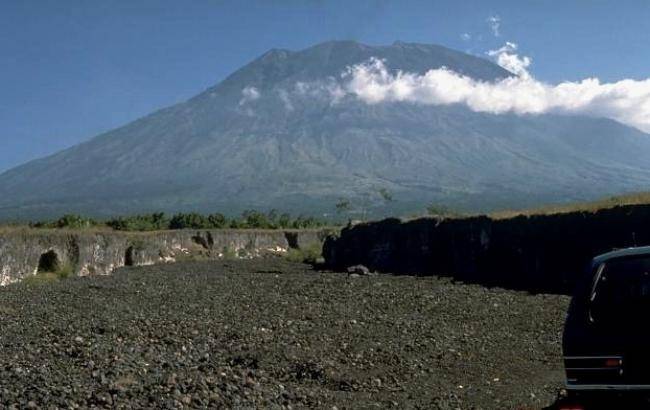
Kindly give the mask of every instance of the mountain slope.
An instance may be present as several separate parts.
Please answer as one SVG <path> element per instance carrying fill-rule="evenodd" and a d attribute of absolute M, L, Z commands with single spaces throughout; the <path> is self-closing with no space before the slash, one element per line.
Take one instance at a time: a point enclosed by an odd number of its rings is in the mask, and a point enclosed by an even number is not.
<path fill-rule="evenodd" d="M 277 209 L 309 213 L 331 212 L 338 197 L 360 198 L 383 187 L 392 191 L 397 199 L 388 210 L 376 207 L 375 212 L 404 212 L 422 208 L 432 201 L 474 210 L 535 205 L 544 202 L 591 199 L 599 196 L 645 189 L 650 185 L 650 136 L 610 120 L 582 117 L 493 115 L 472 112 L 461 106 L 428 106 L 406 103 L 367 104 L 347 95 L 333 102 L 334 90 L 346 68 L 374 57 L 384 59 L 388 69 L 422 73 L 441 66 L 489 82 L 511 74 L 489 61 L 438 46 L 400 43 L 377 47 L 351 42 L 328 42 L 297 52 L 273 49 L 218 84 L 186 102 L 162 110 L 55 155 L 20 166 L 0 175 L 0 217 L 54 216 L 68 211 L 100 215 L 157 210 L 220 210 L 235 213 L 247 208 Z"/>

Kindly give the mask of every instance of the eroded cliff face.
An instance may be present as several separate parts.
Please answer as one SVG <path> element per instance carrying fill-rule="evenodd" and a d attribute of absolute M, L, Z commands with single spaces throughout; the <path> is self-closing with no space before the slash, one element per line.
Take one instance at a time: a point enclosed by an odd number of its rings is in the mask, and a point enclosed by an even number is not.
<path fill-rule="evenodd" d="M 247 258 L 258 257 L 268 253 L 282 254 L 292 248 L 300 248 L 322 242 L 328 233 L 324 231 L 228 230 L 192 231 L 193 230 L 140 233 L 40 230 L 21 229 L 14 229 L 0 232 L 0 286 L 20 281 L 28 276 L 59 267 L 69 267 L 74 274 L 81 276 L 110 274 L 114 269 L 124 266 L 136 266 L 170 262 L 185 258 L 223 258 L 230 257 Z"/>
<path fill-rule="evenodd" d="M 575 283 L 584 275 L 586 267 L 594 256 L 617 248 L 650 245 L 650 205 L 632 205 L 591 212 L 579 212 L 550 215 L 524 216 L 500 220 L 483 217 L 444 220 L 422 219 L 405 222 L 395 219 L 360 225 L 344 229 L 339 237 L 326 240 L 324 254 L 327 264 L 334 269 L 343 269 L 348 266 L 362 264 L 376 271 L 409 274 L 451 276 L 459 280 L 535 292 L 572 293 Z"/>

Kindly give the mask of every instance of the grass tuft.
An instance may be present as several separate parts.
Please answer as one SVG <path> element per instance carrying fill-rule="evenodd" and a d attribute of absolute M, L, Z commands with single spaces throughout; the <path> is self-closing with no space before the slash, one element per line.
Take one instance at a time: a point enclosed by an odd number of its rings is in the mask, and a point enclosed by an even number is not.
<path fill-rule="evenodd" d="M 47 284 L 57 282 L 68 278 L 74 275 L 74 266 L 67 264 L 60 267 L 54 272 L 39 272 L 35 275 L 31 275 L 23 279 L 23 283 L 30 285 L 36 285 Z"/>

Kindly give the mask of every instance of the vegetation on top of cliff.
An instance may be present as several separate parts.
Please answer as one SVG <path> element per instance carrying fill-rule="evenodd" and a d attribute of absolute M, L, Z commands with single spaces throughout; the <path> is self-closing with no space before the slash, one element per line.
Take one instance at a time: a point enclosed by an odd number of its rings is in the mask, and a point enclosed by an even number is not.
<path fill-rule="evenodd" d="M 495 212 L 488 215 L 494 219 L 507 219 L 519 216 L 549 215 L 576 212 L 594 212 L 619 206 L 638 205 L 646 205 L 650 204 L 650 192 L 638 192 L 625 195 L 607 197 L 599 200 L 584 202 L 575 202 L 564 204 L 547 205 L 538 208 L 519 210 L 507 210 Z"/>
<path fill-rule="evenodd" d="M 107 220 L 98 220 L 74 214 L 67 214 L 55 220 L 31 222 L 28 226 L 32 228 L 59 229 L 109 229 L 119 231 L 141 232 L 165 230 L 198 229 L 312 229 L 339 225 L 330 221 L 300 215 L 296 217 L 273 210 L 266 213 L 255 210 L 246 210 L 238 217 L 229 218 L 220 213 L 206 214 L 194 213 L 177 213 L 168 217 L 165 213 L 155 213 L 117 217 Z M 487 215 L 493 219 L 506 219 L 521 216 L 548 215 L 575 212 L 593 212 L 618 206 L 650 204 L 650 192 L 642 192 L 619 196 L 613 196 L 590 202 L 576 202 L 565 204 L 548 205 L 537 208 L 517 210 L 506 210 L 493 212 Z M 464 213 L 437 203 L 433 203 L 427 206 L 424 214 L 414 215 L 404 218 L 409 220 L 425 217 L 432 217 L 450 219 L 457 219 L 477 215 Z M 343 197 L 336 205 L 336 213 L 340 216 L 347 215 L 352 223 L 352 215 L 365 214 L 363 201 L 357 203 Z M 394 201 L 392 194 L 384 190 L 378 192 L 379 198 L 386 203 Z M 13 227 L 21 228 L 26 225 L 5 223 L 0 228 Z"/>
<path fill-rule="evenodd" d="M 485 215 L 496 220 L 509 219 L 521 216 L 531 216 L 544 215 L 563 214 L 575 212 L 596 212 L 600 210 L 609 209 L 621 206 L 646 205 L 650 204 L 650 192 L 638 192 L 625 195 L 607 197 L 593 201 L 577 202 L 572 202 L 561 204 L 549 204 L 534 208 L 524 209 L 508 209 L 489 213 Z M 447 219 L 459 219 L 477 216 L 483 214 L 464 213 L 443 205 L 433 203 L 426 207 L 426 213 L 415 215 L 403 219 L 411 220 L 421 218 L 431 217 Z"/>
<path fill-rule="evenodd" d="M 311 217 L 302 216 L 294 217 L 287 213 L 279 214 L 275 209 L 267 213 L 254 210 L 246 210 L 241 216 L 234 218 L 229 218 L 219 213 L 215 213 L 207 215 L 196 213 L 178 213 L 170 217 L 162 213 L 157 213 L 119 217 L 102 221 L 93 219 L 78 215 L 66 215 L 54 221 L 43 221 L 33 222 L 28 225 L 33 228 L 65 229 L 109 228 L 118 231 L 148 231 L 194 229 L 307 229 L 318 228 L 331 225 L 322 220 Z"/>

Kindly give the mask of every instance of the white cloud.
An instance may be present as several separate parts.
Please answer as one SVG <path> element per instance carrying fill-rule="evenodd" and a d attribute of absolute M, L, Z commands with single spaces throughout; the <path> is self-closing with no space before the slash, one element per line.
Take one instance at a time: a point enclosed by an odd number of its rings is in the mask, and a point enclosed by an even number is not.
<path fill-rule="evenodd" d="M 470 41 L 472 38 L 471 34 L 467 33 L 462 33 L 460 36 L 460 38 L 464 41 Z"/>
<path fill-rule="evenodd" d="M 345 95 L 351 95 L 369 104 L 385 102 L 407 102 L 436 105 L 463 104 L 473 111 L 497 114 L 511 113 L 520 114 L 564 113 L 571 114 L 583 114 L 611 118 L 650 133 L 650 80 L 624 80 L 612 83 L 602 83 L 596 78 L 590 78 L 577 82 L 565 82 L 555 85 L 542 82 L 532 77 L 527 70 L 532 61 L 528 58 L 515 55 L 516 45 L 511 43 L 491 53 L 502 66 L 510 69 L 518 75 L 494 82 L 479 81 L 444 68 L 430 70 L 423 75 L 399 71 L 391 73 L 387 69 L 383 61 L 374 58 L 365 63 L 350 67 L 342 76 L 343 83 L 339 90 L 338 100 Z"/>
<path fill-rule="evenodd" d="M 489 17 L 488 17 L 487 21 L 494 36 L 496 37 L 500 37 L 500 31 L 501 19 L 498 15 L 494 15 Z"/>
<path fill-rule="evenodd" d="M 257 100 L 261 97 L 261 94 L 257 88 L 250 86 L 246 86 L 242 91 L 242 97 L 239 103 L 240 106 L 244 105 L 250 102 Z"/>
<path fill-rule="evenodd" d="M 487 52 L 487 55 L 496 58 L 497 64 L 509 71 L 520 77 L 530 77 L 528 69 L 532 62 L 532 58 L 525 56 L 521 57 L 515 53 L 518 47 L 517 44 L 510 42 L 506 42 L 506 44 L 500 48 L 495 50 L 491 50 Z"/>

